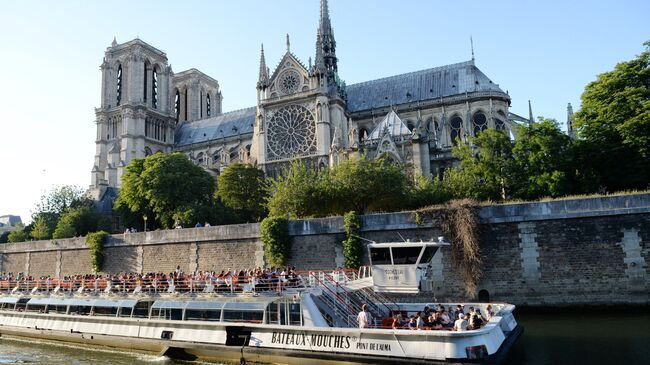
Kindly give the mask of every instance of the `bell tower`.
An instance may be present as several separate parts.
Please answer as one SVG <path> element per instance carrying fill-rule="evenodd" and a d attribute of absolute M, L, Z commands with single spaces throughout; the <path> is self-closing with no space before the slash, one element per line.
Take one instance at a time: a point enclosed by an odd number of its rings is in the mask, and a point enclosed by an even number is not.
<path fill-rule="evenodd" d="M 111 46 L 107 48 L 100 68 L 102 72 L 102 87 L 100 107 L 95 109 L 97 130 L 96 141 L 96 152 L 91 177 L 91 194 L 98 195 L 101 188 L 110 187 L 119 188 L 121 184 L 121 177 L 132 159 L 144 157 L 149 154 L 157 152 L 169 152 L 173 144 L 175 122 L 173 106 L 170 102 L 170 79 L 173 74 L 165 53 L 138 39 L 120 44 L 114 39 Z"/>

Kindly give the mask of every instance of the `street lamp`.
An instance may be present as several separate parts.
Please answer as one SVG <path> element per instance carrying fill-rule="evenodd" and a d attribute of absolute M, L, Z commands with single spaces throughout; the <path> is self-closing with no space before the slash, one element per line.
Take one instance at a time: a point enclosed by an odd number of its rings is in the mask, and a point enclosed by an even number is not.
<path fill-rule="evenodd" d="M 147 215 L 143 215 L 144 225 L 144 232 L 148 231 L 147 230 L 147 219 L 148 219 Z"/>

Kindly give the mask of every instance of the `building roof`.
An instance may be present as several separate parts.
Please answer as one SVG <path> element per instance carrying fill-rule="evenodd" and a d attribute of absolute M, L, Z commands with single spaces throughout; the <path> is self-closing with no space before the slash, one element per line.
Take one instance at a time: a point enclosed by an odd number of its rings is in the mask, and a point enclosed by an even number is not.
<path fill-rule="evenodd" d="M 347 107 L 350 112 L 355 112 L 401 104 L 428 100 L 471 92 L 484 92 L 489 91 L 505 93 L 474 65 L 473 61 L 459 63 L 418 71 L 350 85 L 347 86 Z"/>
<path fill-rule="evenodd" d="M 387 130 L 388 134 L 392 136 L 408 136 L 412 133 L 395 112 L 392 109 L 381 121 L 373 130 L 368 137 L 369 140 L 377 140 L 381 139 L 384 134 L 384 130 Z"/>
<path fill-rule="evenodd" d="M 180 147 L 210 141 L 249 134 L 253 132 L 253 126 L 256 114 L 256 107 L 251 107 L 221 114 L 217 116 L 196 121 L 181 124 L 177 130 L 175 138 L 176 146 Z"/>

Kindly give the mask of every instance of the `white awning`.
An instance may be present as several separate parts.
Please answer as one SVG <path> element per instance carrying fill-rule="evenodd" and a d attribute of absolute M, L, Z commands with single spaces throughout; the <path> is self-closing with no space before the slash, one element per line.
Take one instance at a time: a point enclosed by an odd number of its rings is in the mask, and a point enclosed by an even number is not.
<path fill-rule="evenodd" d="M 224 310 L 239 311 L 263 311 L 266 309 L 268 302 L 227 302 L 224 307 Z"/>
<path fill-rule="evenodd" d="M 156 300 L 152 306 L 152 309 L 183 309 L 187 303 L 187 302 L 176 301 L 160 300 Z"/>
<path fill-rule="evenodd" d="M 188 302 L 185 308 L 189 310 L 221 310 L 226 302 L 201 301 L 190 301 L 192 302 Z"/>
<path fill-rule="evenodd" d="M 15 297 L 0 297 L 0 303 L 3 303 L 14 304 L 18 302 L 19 298 Z"/>

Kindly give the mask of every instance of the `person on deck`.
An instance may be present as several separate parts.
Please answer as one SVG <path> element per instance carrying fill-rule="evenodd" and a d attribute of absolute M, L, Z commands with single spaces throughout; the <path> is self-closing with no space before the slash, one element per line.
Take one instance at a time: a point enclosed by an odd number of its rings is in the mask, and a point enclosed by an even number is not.
<path fill-rule="evenodd" d="M 469 315 L 466 315 L 462 313 L 458 315 L 458 319 L 455 321 L 454 326 L 454 331 L 466 331 L 469 323 L 468 324 Z"/>
<path fill-rule="evenodd" d="M 371 323 L 371 317 L 370 313 L 366 310 L 366 304 L 362 304 L 361 310 L 358 314 L 357 318 L 358 324 L 360 329 L 364 328 L 368 328 L 370 323 Z"/>

